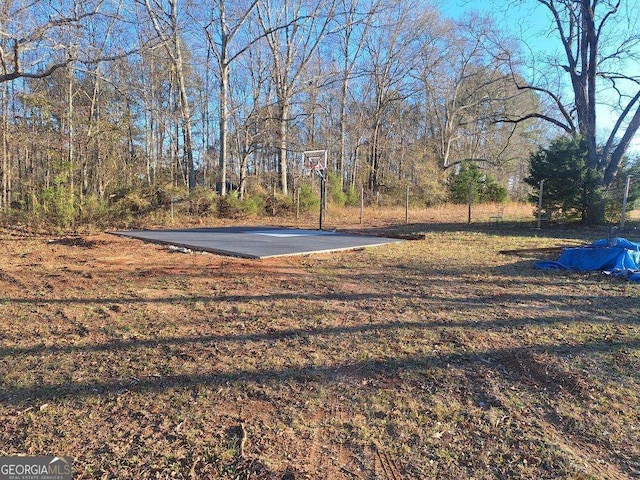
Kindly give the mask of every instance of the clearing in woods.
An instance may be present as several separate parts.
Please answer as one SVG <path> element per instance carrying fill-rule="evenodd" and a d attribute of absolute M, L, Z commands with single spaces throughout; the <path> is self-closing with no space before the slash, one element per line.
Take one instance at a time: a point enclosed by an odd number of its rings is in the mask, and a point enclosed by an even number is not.
<path fill-rule="evenodd" d="M 216 478 L 365 479 L 480 478 L 631 478 L 640 474 L 640 286 L 595 274 L 550 273 L 531 268 L 538 249 L 577 244 L 602 234 L 568 229 L 538 232 L 505 222 L 482 225 L 424 223 L 379 230 L 374 233 L 415 235 L 415 240 L 354 252 L 249 260 L 206 254 L 174 254 L 164 247 L 103 234 L 58 237 L 5 228 L 0 231 L 0 455 L 69 455 L 75 457 L 75 478 Z M 522 249 L 521 255 L 500 255 L 499 250 Z"/>

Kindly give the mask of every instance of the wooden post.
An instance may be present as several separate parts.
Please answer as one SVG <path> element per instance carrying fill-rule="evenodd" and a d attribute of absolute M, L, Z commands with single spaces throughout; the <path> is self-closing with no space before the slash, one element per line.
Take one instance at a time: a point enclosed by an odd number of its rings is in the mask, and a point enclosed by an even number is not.
<path fill-rule="evenodd" d="M 630 190 L 631 176 L 627 176 L 625 189 L 623 198 L 622 209 L 621 214 L 620 229 L 623 229 L 625 224 L 626 218 L 626 214 L 628 198 L 629 190 Z"/>
<path fill-rule="evenodd" d="M 406 186 L 405 206 L 405 224 L 408 224 L 409 222 L 409 185 Z"/>
<path fill-rule="evenodd" d="M 539 192 L 538 209 L 537 228 L 539 229 L 541 228 L 542 218 L 542 201 L 543 197 L 544 179 L 540 181 Z"/>
<path fill-rule="evenodd" d="M 468 216 L 467 223 L 470 224 L 471 222 L 472 207 L 473 193 L 473 183 L 471 182 L 469 183 L 468 192 Z"/>
<path fill-rule="evenodd" d="M 319 171 L 320 183 L 320 203 L 319 226 L 319 230 L 322 230 L 323 226 L 324 209 L 325 197 L 325 177 L 323 171 Z"/>
<path fill-rule="evenodd" d="M 277 204 L 276 191 L 276 183 L 273 184 L 272 197 L 272 216 L 274 216 L 276 215 L 277 207 L 276 209 Z"/>

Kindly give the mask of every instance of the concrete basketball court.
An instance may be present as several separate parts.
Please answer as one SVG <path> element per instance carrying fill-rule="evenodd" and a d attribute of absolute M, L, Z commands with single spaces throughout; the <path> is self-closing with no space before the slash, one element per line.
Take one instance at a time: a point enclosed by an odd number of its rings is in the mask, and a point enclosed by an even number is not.
<path fill-rule="evenodd" d="M 202 251 L 243 258 L 260 259 L 264 258 L 350 250 L 383 245 L 403 241 L 398 239 L 357 235 L 328 231 L 264 227 L 222 227 L 220 228 L 172 229 L 160 230 L 135 230 L 110 232 L 116 235 L 133 238 L 156 243 L 188 248 L 193 250 Z"/>

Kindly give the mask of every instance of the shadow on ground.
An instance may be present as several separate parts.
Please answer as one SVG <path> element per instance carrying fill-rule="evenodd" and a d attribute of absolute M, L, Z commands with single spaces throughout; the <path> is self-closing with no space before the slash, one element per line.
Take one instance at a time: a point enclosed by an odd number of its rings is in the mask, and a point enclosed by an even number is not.
<path fill-rule="evenodd" d="M 630 239 L 640 238 L 640 222 L 628 222 L 623 230 L 614 225 L 588 227 L 578 224 L 554 225 L 547 225 L 540 229 L 537 228 L 535 222 L 517 222 L 505 221 L 503 222 L 451 223 L 416 223 L 393 225 L 394 226 L 357 229 L 345 229 L 346 232 L 370 235 L 397 237 L 441 232 L 446 233 L 468 232 L 502 236 L 514 236 L 563 239 L 570 238 L 579 238 L 589 242 L 597 239 L 621 236 Z"/>

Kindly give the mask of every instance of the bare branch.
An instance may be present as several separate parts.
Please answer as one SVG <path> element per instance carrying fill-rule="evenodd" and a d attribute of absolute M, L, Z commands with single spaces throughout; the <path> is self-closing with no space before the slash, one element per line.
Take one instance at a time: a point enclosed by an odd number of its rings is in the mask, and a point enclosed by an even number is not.
<path fill-rule="evenodd" d="M 606 185 L 612 182 L 619 167 L 621 161 L 631 142 L 631 141 L 638 131 L 640 127 L 640 105 L 637 109 L 628 125 L 622 138 L 613 152 L 604 173 L 604 181 Z M 634 100 L 637 101 L 640 96 L 640 91 Z"/>
<path fill-rule="evenodd" d="M 603 72 L 601 71 L 596 75 L 602 78 L 613 81 L 618 80 L 624 80 L 632 82 L 640 86 L 640 76 L 631 76 L 618 72 Z"/>
<path fill-rule="evenodd" d="M 66 17 L 50 21 L 38 27 L 26 37 L 21 38 L 17 40 L 18 44 L 22 45 L 31 43 L 42 38 L 43 34 L 50 29 L 62 26 L 67 26 L 69 25 L 77 27 L 77 23 L 86 18 L 97 15 L 98 11 L 90 11 L 83 14 L 72 17 Z"/>
<path fill-rule="evenodd" d="M 554 120 L 550 122 L 558 126 L 559 126 L 564 130 L 570 133 L 574 133 L 577 129 L 570 112 L 568 111 L 559 97 L 548 89 L 531 85 L 519 85 L 514 78 L 517 90 L 528 90 L 543 93 L 552 99 L 565 120 L 567 124 Z M 550 118 L 544 115 L 542 115 L 537 118 L 545 119 Z"/>
<path fill-rule="evenodd" d="M 631 110 L 640 99 L 640 91 L 636 93 L 636 94 L 628 104 L 619 116 L 615 124 L 603 149 L 603 157 L 607 157 L 613 145 L 624 120 Z M 639 114 L 636 112 L 636 116 Z M 629 130 L 629 127 L 626 129 Z"/>
<path fill-rule="evenodd" d="M 65 67 L 71 63 L 74 59 L 67 59 L 66 61 L 54 64 L 50 66 L 46 69 L 42 71 L 38 72 L 22 72 L 17 69 L 16 71 L 6 74 L 0 75 L 0 83 L 14 80 L 18 78 L 27 78 L 36 79 L 45 78 L 49 76 L 59 69 Z M 20 66 L 16 65 L 18 67 Z"/>
<path fill-rule="evenodd" d="M 570 134 L 576 133 L 574 129 L 570 126 L 563 123 L 547 115 L 542 114 L 538 113 L 532 113 L 520 117 L 515 119 L 506 118 L 502 118 L 495 120 L 504 123 L 520 123 L 526 120 L 535 118 L 540 119 L 553 124 L 557 126 L 565 131 Z"/>
<path fill-rule="evenodd" d="M 617 11 L 621 3 L 621 0 L 618 0 L 618 1 L 614 7 L 606 13 L 599 25 L 597 29 L 596 37 L 596 41 L 599 42 L 601 36 L 602 30 L 610 17 L 614 15 Z"/>

